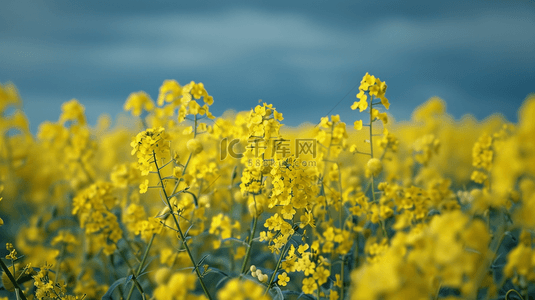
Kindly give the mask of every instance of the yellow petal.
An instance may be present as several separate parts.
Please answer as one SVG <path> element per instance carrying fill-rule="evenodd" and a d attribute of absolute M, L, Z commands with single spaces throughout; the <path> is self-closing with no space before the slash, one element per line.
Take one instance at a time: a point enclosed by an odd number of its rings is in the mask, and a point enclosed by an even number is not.
<path fill-rule="evenodd" d="M 358 120 L 354 122 L 354 128 L 357 130 L 361 130 L 363 126 L 362 121 L 363 120 Z"/>

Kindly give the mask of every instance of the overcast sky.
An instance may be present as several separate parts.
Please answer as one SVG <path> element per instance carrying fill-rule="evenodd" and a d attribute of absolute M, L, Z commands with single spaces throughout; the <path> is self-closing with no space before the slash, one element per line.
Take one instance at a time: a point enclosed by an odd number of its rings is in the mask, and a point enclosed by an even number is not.
<path fill-rule="evenodd" d="M 367 71 L 387 82 L 387 95 L 391 103 L 390 113 L 398 120 L 408 120 L 413 109 L 434 95 L 446 99 L 448 112 L 459 118 L 468 112 L 480 120 L 499 110 L 510 121 L 517 121 L 516 112 L 527 95 L 535 91 L 535 0 L 513 1 L 496 0 L 480 1 L 384 1 L 380 4 L 376 1 L 187 1 L 69 1 L 3 0 L 0 9 L 0 83 L 11 81 L 18 87 L 34 132 L 43 120 L 58 120 L 61 103 L 75 98 L 84 104 L 91 124 L 101 113 L 118 114 L 130 92 L 144 90 L 156 99 L 159 87 L 165 79 L 176 79 L 181 85 L 191 81 L 202 82 L 214 98 L 213 113 L 217 116 L 227 109 L 248 110 L 256 105 L 259 99 L 271 103 L 285 115 L 284 124 L 297 125 L 304 121 L 317 122 L 325 113 L 338 114 L 349 124 L 361 116 L 350 110 L 362 77 Z"/>

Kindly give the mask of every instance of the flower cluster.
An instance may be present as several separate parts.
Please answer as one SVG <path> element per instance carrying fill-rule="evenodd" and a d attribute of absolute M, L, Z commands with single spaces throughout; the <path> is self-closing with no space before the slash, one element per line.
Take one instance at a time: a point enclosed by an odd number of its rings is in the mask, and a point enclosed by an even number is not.
<path fill-rule="evenodd" d="M 51 266 L 45 264 L 37 274 L 33 276 L 34 281 L 34 285 L 36 288 L 35 294 L 36 298 L 40 300 L 49 299 L 74 300 L 80 299 L 77 296 L 67 295 L 66 286 L 65 284 L 55 283 L 49 276 L 49 270 Z"/>
<path fill-rule="evenodd" d="M 473 160 L 473 166 L 481 170 L 482 171 L 476 170 L 472 173 L 471 178 L 474 182 L 479 183 L 485 182 L 488 178 L 487 174 L 490 170 L 492 166 L 493 154 L 493 150 L 491 149 L 492 143 L 492 137 L 484 133 L 474 145 L 472 152 Z"/>
<path fill-rule="evenodd" d="M 153 169 L 153 161 L 155 157 L 162 158 L 169 153 L 169 137 L 162 126 L 156 129 L 148 129 L 137 134 L 130 144 L 132 148 L 131 154 L 137 156 L 138 162 L 138 167 L 140 170 L 142 175 L 148 175 Z"/>
<path fill-rule="evenodd" d="M 467 116 L 457 121 L 446 112 L 445 101 L 434 97 L 415 110 L 410 121 L 398 123 L 386 113 L 389 108 L 385 82 L 367 73 L 362 79 L 353 109 L 367 114 L 366 122 L 358 118 L 351 129 L 337 113 L 319 119 L 316 126 L 284 127 L 282 114 L 269 103 L 254 104 L 249 112 L 227 112 L 216 120 L 209 110 L 214 101 L 202 83 L 179 84 L 175 79 L 162 82 L 156 102 L 143 90 L 129 95 L 123 108 L 132 114 L 114 121 L 102 116 L 94 127 L 88 125 L 83 104 L 73 99 L 62 105 L 58 121 L 42 123 L 34 139 L 22 110 L 22 102 L 13 84 L 0 85 L 0 188 L 2 237 L 7 244 L 0 262 L 3 272 L 0 299 L 6 295 L 23 299 L 280 299 L 290 298 L 325 299 L 509 299 L 514 292 L 527 300 L 535 288 L 533 231 L 535 227 L 535 97 L 529 96 L 519 112 L 518 124 L 510 124 L 498 115 L 479 121 Z"/>
<path fill-rule="evenodd" d="M 413 145 L 415 160 L 419 163 L 425 166 L 428 164 L 434 154 L 437 154 L 440 148 L 440 141 L 432 134 L 427 134 L 418 139 Z"/>
<path fill-rule="evenodd" d="M 80 192 L 73 200 L 73 205 L 72 214 L 78 216 L 80 220 L 80 227 L 85 229 L 86 235 L 92 235 L 92 242 L 95 244 L 91 245 L 95 253 L 101 250 L 107 255 L 111 255 L 117 248 L 117 243 L 122 237 L 122 232 L 116 216 L 111 210 L 116 204 L 116 199 L 113 195 L 113 186 L 105 182 L 97 182 Z"/>

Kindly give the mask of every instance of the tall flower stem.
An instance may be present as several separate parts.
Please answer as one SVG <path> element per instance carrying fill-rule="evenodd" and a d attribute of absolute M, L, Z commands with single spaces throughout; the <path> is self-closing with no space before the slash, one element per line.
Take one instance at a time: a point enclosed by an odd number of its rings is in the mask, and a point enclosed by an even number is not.
<path fill-rule="evenodd" d="M 26 298 L 22 290 L 13 276 L 9 270 L 9 269 L 2 260 L 1 258 L 0 260 L 0 264 L 5 273 L 14 286 L 16 291 L 22 300 L 26 300 Z"/>
<path fill-rule="evenodd" d="M 290 241 L 293 235 L 290 235 L 286 244 L 283 250 L 280 255 L 279 259 L 275 267 L 275 269 L 272 275 L 268 284 L 265 292 L 263 293 L 265 294 L 268 292 L 274 281 L 278 271 L 280 269 L 282 260 L 288 250 L 289 246 L 291 245 Z"/>
<path fill-rule="evenodd" d="M 136 272 L 133 275 L 133 280 L 134 282 L 131 287 L 127 296 L 126 300 L 130 300 L 131 297 L 135 286 L 136 286 L 138 276 L 139 276 L 143 269 L 143 267 L 145 263 L 148 256 L 148 254 L 153 243 L 154 239 L 156 235 L 154 234 L 153 234 L 145 250 L 145 252 Z"/>
<path fill-rule="evenodd" d="M 370 114 L 369 131 L 370 139 L 369 137 L 370 149 L 370 157 L 372 158 L 374 157 L 373 148 L 373 131 L 372 133 L 373 125 L 373 99 L 374 101 L 373 95 L 370 100 Z M 374 182 L 374 175 L 372 172 L 371 177 L 371 188 L 373 203 L 377 203 Z M 379 221 L 382 231 L 384 237 L 388 237 L 384 224 L 382 220 L 379 220 Z M 382 155 L 381 158 L 382 160 Z"/>
<path fill-rule="evenodd" d="M 250 257 L 251 253 L 253 239 L 256 232 L 257 223 L 258 219 L 258 216 L 254 215 L 256 216 L 253 217 L 253 226 L 251 234 L 248 241 L 248 246 L 245 257 L 242 264 L 241 273 L 243 276 L 246 272 L 247 268 L 247 263 Z M 256 209 L 255 210 L 255 214 L 256 214 Z"/>
<path fill-rule="evenodd" d="M 373 96 L 370 101 L 370 116 L 369 129 L 369 133 L 370 139 L 369 137 L 370 149 L 370 158 L 373 158 L 373 134 L 372 130 L 373 116 Z M 373 201 L 375 204 L 376 200 L 375 198 L 374 181 L 374 174 L 371 174 L 371 185 Z"/>
<path fill-rule="evenodd" d="M 197 264 L 187 243 L 186 238 L 179 224 L 177 217 L 173 211 L 172 204 L 171 206 L 170 200 L 167 194 L 158 164 L 154 150 L 153 152 L 153 157 L 159 179 L 161 186 L 162 191 L 163 191 L 166 202 L 170 210 L 178 232 L 179 233 L 179 237 L 187 252 L 189 256 L 201 285 L 204 292 L 208 299 L 212 299 L 204 282 L 202 278 L 202 275 Z"/>

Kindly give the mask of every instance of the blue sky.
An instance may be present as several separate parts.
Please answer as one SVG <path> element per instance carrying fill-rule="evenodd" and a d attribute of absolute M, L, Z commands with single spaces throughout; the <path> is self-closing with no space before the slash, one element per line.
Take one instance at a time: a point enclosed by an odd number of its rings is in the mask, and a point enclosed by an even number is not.
<path fill-rule="evenodd" d="M 338 114 L 349 124 L 362 117 L 350 109 L 362 77 L 367 71 L 387 82 L 387 95 L 391 103 L 390 113 L 398 120 L 407 120 L 415 108 L 434 95 L 447 101 L 447 110 L 457 118 L 469 113 L 481 120 L 494 112 L 500 112 L 510 121 L 517 121 L 516 112 L 527 95 L 535 91 L 535 1 L 375 1 L 144 1 L 69 1 L 3 0 L 0 12 L 0 82 L 13 81 L 20 91 L 33 132 L 44 120 L 58 120 L 61 103 L 75 98 L 84 104 L 91 124 L 101 113 L 118 114 L 130 92 L 144 90 L 156 99 L 159 87 L 165 79 L 176 79 L 181 85 L 191 81 L 202 82 L 215 101 L 212 110 L 216 116 L 231 108 L 239 111 L 253 108 L 260 99 L 272 104 L 285 115 L 284 123 L 293 126 L 305 121 L 316 122 L 326 114 Z"/>

